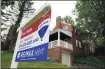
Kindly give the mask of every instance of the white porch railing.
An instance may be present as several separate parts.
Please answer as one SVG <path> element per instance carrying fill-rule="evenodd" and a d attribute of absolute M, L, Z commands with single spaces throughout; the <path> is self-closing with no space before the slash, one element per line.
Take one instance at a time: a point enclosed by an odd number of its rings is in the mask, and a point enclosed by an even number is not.
<path fill-rule="evenodd" d="M 68 49 L 73 50 L 73 48 L 72 44 L 62 40 L 60 40 L 60 46 Z M 49 48 L 48 46 L 49 49 L 57 47 L 59 47 L 58 44 L 58 40 L 54 40 L 54 41 L 49 42 Z"/>

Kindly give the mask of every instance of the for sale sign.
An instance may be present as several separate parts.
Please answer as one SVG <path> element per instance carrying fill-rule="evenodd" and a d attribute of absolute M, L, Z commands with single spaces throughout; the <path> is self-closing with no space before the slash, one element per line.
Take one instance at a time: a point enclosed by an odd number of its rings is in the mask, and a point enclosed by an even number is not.
<path fill-rule="evenodd" d="M 16 54 L 16 58 L 15 60 L 16 62 L 29 61 L 46 61 L 47 59 L 48 46 L 49 40 L 49 27 L 51 16 L 51 8 L 49 11 L 47 7 L 47 11 L 46 12 L 46 7 L 43 11 L 43 16 L 42 16 L 39 18 L 34 22 L 34 19 L 35 20 L 33 17 L 32 21 L 31 20 L 28 22 L 33 22 L 34 23 L 29 24 L 29 26 L 28 26 L 23 29 L 22 28 L 22 32 L 19 45 L 18 48 L 18 50 Z M 42 12 L 39 12 L 41 13 L 37 15 L 37 16 L 39 15 L 39 17 Z"/>

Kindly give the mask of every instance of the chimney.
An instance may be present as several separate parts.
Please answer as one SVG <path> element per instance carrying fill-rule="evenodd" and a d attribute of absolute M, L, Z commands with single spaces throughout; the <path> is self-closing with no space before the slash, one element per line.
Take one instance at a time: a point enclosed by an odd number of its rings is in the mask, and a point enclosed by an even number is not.
<path fill-rule="evenodd" d="M 56 19 L 56 28 L 61 28 L 61 16 L 58 16 Z"/>

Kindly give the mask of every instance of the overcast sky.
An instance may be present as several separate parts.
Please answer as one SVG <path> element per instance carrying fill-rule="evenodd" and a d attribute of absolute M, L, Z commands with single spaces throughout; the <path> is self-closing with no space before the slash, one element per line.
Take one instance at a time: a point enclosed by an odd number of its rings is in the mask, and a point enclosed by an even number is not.
<path fill-rule="evenodd" d="M 36 10 L 36 11 L 46 2 L 50 3 L 51 4 L 52 12 L 52 22 L 50 26 L 50 29 L 53 29 L 56 23 L 55 20 L 56 22 L 56 17 L 59 16 L 63 17 L 67 15 L 70 15 L 74 20 L 76 16 L 73 15 L 72 12 L 75 8 L 76 1 L 35 1 L 33 6 Z"/>
<path fill-rule="evenodd" d="M 36 11 L 35 12 L 45 4 L 46 2 L 51 4 L 51 11 L 52 9 L 51 19 L 50 30 L 51 30 L 55 27 L 56 23 L 56 17 L 59 16 L 63 17 L 67 15 L 70 15 L 74 20 L 76 16 L 74 16 L 72 12 L 75 8 L 76 1 L 34 1 L 34 3 L 32 7 L 36 9 Z M 25 20 L 24 18 L 24 20 L 22 23 L 26 23 L 24 21 L 26 21 L 27 21 L 27 19 Z"/>
<path fill-rule="evenodd" d="M 56 17 L 59 16 L 63 17 L 67 15 L 70 15 L 74 20 L 76 16 L 73 15 L 72 12 L 75 8 L 76 1 L 34 1 L 34 3 L 32 7 L 37 10 L 34 11 L 36 12 L 40 7 L 41 9 L 41 5 L 42 6 L 47 2 L 51 4 L 51 11 L 52 9 L 51 19 L 50 30 L 51 30 L 55 27 L 56 23 Z M 28 18 L 23 18 L 21 22 L 21 27 L 23 24 L 23 27 L 25 23 L 26 24 L 28 20 L 32 19 L 30 18 L 26 19 Z M 6 30 L 1 32 L 1 35 L 6 34 L 7 34 L 9 29 Z M 9 5 L 4 11 L 8 12 L 5 10 L 10 10 L 9 6 L 10 7 Z M 9 21 L 8 24 L 11 24 Z M 6 26 L 1 26 L 4 27 Z M 9 25 L 8 28 L 10 27 Z M 16 4 L 17 4 L 17 3 L 16 2 Z M 17 5 L 17 7 L 18 7 L 18 6 Z M 15 8 L 16 8 L 16 7 L 15 6 Z"/>

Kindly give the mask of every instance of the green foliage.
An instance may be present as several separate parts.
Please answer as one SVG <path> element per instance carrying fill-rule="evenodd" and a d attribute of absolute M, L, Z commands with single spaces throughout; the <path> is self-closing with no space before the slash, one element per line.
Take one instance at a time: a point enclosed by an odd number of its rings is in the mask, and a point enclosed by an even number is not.
<path fill-rule="evenodd" d="M 98 37 L 95 42 L 96 42 L 96 46 L 98 47 L 102 47 L 105 46 L 105 37 Z"/>
<path fill-rule="evenodd" d="M 84 39 L 90 40 L 94 40 L 95 41 L 95 45 L 98 46 L 103 46 L 105 42 L 102 42 L 105 40 L 101 37 L 105 37 L 105 18 L 104 20 L 105 16 L 105 1 L 101 0 L 95 1 L 97 0 L 89 0 L 87 1 L 83 0 L 79 0 L 78 2 L 77 0 L 76 9 L 76 14 L 78 17 L 76 20 L 77 23 L 76 28 L 79 32 L 81 32 L 82 35 Z"/>
<path fill-rule="evenodd" d="M 81 56 L 83 57 L 75 57 L 74 60 L 75 63 L 86 64 L 93 67 L 97 67 L 104 68 L 105 66 L 105 60 L 103 60 L 93 56 L 85 56 L 87 57 L 83 56 L 85 57 Z"/>
<path fill-rule="evenodd" d="M 105 15 L 105 1 L 99 0 L 97 1 L 93 0 L 95 1 L 89 0 L 87 1 L 81 0 L 79 1 L 78 1 L 76 5 L 76 9 L 78 16 L 77 20 L 76 20 L 79 26 L 80 24 L 80 28 L 82 28 L 82 30 L 87 31 L 87 29 L 89 33 L 90 32 L 94 34 L 101 35 L 102 35 L 102 31 L 104 31 L 105 29 L 105 19 L 104 21 Z"/>
<path fill-rule="evenodd" d="M 71 24 L 73 26 L 75 26 L 75 23 L 72 18 L 73 17 L 67 16 L 63 17 L 62 19 L 60 19 L 66 23 Z"/>
<path fill-rule="evenodd" d="M 10 1 L 6 0 L 1 0 L 1 8 L 4 9 L 6 5 L 7 6 L 12 5 L 14 4 L 14 0 L 8 0 Z"/>

